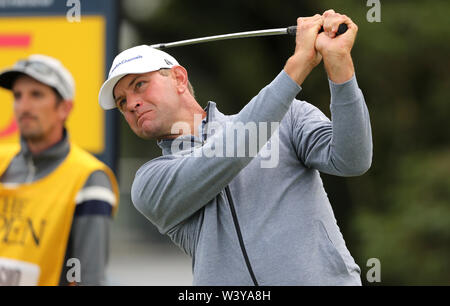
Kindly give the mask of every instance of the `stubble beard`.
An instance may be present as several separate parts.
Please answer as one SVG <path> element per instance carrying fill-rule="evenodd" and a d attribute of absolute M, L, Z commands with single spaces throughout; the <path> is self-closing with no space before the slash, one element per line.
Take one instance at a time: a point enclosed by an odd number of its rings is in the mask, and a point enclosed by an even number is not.
<path fill-rule="evenodd" d="M 19 123 L 20 136 L 21 134 L 21 136 L 25 141 L 34 143 L 39 142 L 43 140 L 45 136 L 41 126 L 37 120 L 36 119 L 36 123 L 32 125 L 21 126 Z"/>

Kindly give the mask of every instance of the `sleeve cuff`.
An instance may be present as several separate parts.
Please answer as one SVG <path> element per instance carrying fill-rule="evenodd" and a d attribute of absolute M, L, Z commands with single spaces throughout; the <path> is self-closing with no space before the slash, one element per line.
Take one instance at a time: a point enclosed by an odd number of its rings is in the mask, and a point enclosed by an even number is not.
<path fill-rule="evenodd" d="M 330 80 L 329 79 L 329 84 L 331 96 L 331 104 L 343 104 L 350 103 L 356 100 L 360 97 L 360 92 L 355 74 L 353 77 L 347 81 L 343 83 L 336 83 Z"/>

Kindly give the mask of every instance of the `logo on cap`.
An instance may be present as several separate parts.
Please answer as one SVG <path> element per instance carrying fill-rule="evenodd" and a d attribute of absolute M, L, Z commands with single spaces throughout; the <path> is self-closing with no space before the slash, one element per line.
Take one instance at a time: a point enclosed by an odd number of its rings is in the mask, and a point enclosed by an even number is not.
<path fill-rule="evenodd" d="M 134 58 L 125 59 L 115 65 L 115 67 L 110 71 L 109 75 L 110 77 L 113 73 L 119 66 L 132 61 L 143 58 L 143 56 L 141 55 L 140 55 L 133 57 Z"/>
<path fill-rule="evenodd" d="M 173 65 L 173 63 L 166 59 L 163 60 L 167 63 L 165 64 L 172 65 Z"/>

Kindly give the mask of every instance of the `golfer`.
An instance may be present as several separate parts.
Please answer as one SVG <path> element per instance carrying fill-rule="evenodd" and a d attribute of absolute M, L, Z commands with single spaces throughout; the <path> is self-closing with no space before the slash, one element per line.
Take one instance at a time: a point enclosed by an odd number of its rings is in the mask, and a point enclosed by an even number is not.
<path fill-rule="evenodd" d="M 99 95 L 100 105 L 105 109 L 119 108 L 132 130 L 141 138 L 157 140 L 163 155 L 146 163 L 137 171 L 131 192 L 134 206 L 185 252 L 193 258 L 193 285 L 361 285 L 360 270 L 349 252 L 338 226 L 320 176 L 320 172 L 340 176 L 355 176 L 363 174 L 370 168 L 372 156 L 372 140 L 369 116 L 362 92 L 358 86 L 350 53 L 356 37 L 357 27 L 347 16 L 328 10 L 322 15 L 297 19 L 296 51 L 287 61 L 282 71 L 266 86 L 236 115 L 223 115 L 212 101 L 203 109 L 195 99 L 186 70 L 169 54 L 144 46 L 133 47 L 119 54 L 113 62 L 108 80 L 104 83 Z M 308 75 L 322 60 L 329 79 L 332 121 L 311 104 L 295 99 Z M 336 31 L 342 22 L 349 27 L 344 34 L 336 37 Z M 318 34 L 322 25 L 325 31 Z"/>

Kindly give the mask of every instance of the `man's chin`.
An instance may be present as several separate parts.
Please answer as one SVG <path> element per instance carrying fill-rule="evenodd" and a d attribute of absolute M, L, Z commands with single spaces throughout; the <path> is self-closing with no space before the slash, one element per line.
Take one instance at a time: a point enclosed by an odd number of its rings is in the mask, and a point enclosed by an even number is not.
<path fill-rule="evenodd" d="M 140 138 L 147 140 L 151 140 L 157 138 L 152 136 L 146 135 L 139 135 Z"/>
<path fill-rule="evenodd" d="M 34 142 L 39 141 L 43 139 L 43 135 L 40 133 L 35 132 L 37 131 L 33 131 L 21 130 L 20 132 L 20 136 L 25 140 Z"/>
<path fill-rule="evenodd" d="M 154 133 L 150 133 L 145 131 L 135 131 L 135 134 L 141 138 L 147 140 L 149 140 L 157 138 L 157 137 L 152 134 Z"/>

